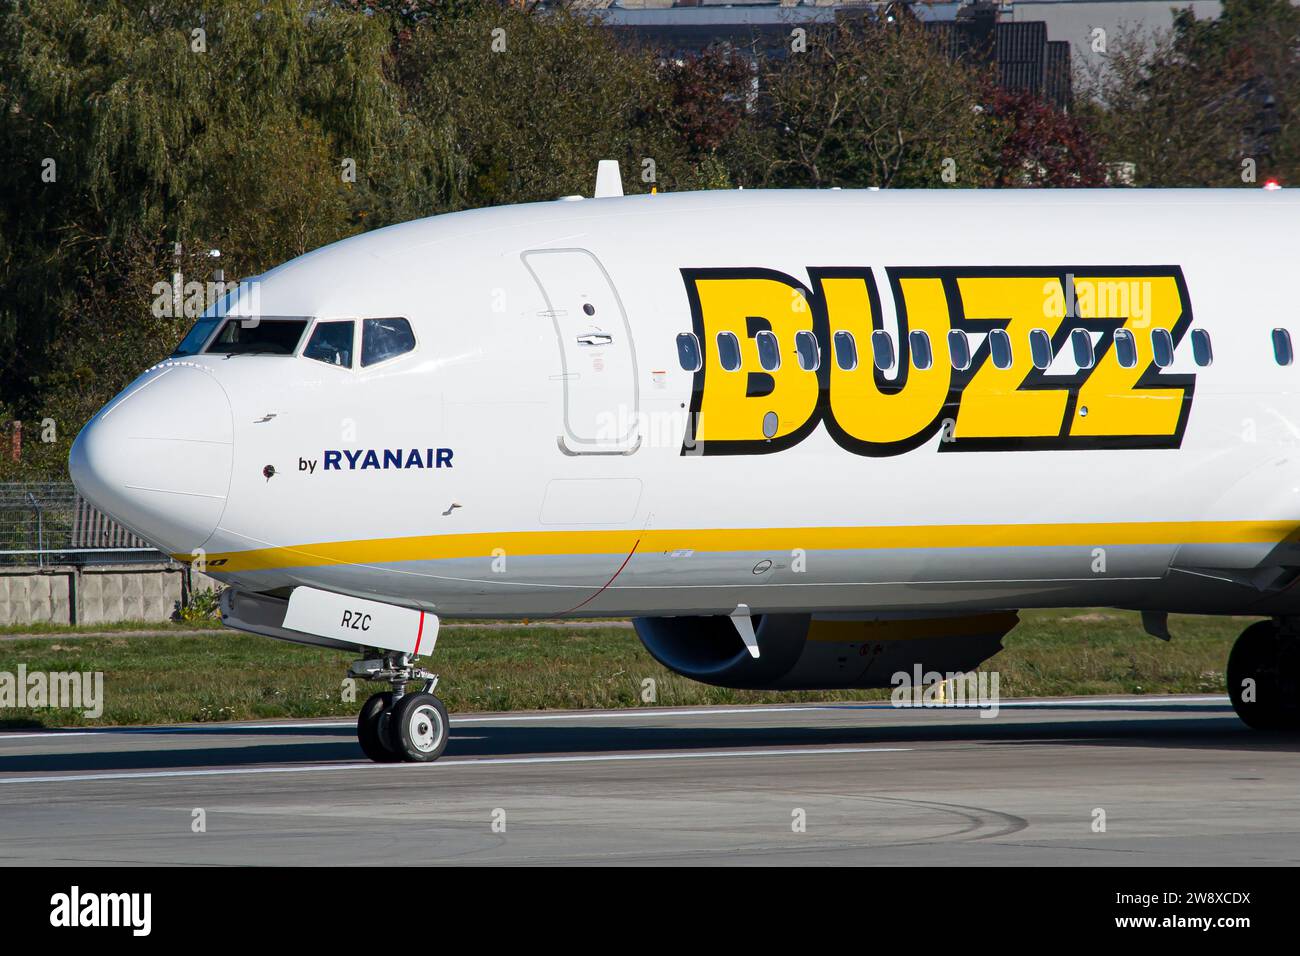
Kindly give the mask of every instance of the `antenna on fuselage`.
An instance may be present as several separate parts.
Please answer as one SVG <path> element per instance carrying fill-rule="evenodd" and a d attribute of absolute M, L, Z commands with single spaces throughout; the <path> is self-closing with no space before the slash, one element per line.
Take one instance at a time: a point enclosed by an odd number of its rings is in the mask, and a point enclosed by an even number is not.
<path fill-rule="evenodd" d="M 599 161 L 593 198 L 620 197 L 624 195 L 619 165 L 617 160 L 608 159 Z"/>

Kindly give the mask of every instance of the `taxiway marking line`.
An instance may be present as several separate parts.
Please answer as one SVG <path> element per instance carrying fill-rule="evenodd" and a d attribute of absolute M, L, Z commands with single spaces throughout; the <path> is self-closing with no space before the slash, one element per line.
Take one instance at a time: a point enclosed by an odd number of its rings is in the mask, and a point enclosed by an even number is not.
<path fill-rule="evenodd" d="M 884 747 L 880 748 L 808 748 L 802 749 L 681 752 L 662 754 L 622 754 L 531 757 L 450 759 L 428 764 L 378 764 L 368 761 L 337 764 L 273 767 L 221 768 L 186 770 L 62 775 L 0 778 L 0 784 L 47 783 L 223 776 L 356 770 L 376 771 L 382 769 L 408 770 L 420 766 L 451 768 L 483 766 L 650 761 L 744 757 L 809 756 L 912 752 L 915 748 Z"/>

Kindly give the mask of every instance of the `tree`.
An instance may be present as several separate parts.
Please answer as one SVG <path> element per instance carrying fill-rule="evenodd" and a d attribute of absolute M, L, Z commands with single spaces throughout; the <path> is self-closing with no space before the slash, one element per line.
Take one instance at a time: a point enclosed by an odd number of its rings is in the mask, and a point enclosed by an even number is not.
<path fill-rule="evenodd" d="M 422 124 L 448 123 L 462 178 L 444 180 L 439 209 L 551 199 L 561 194 L 590 193 L 598 157 L 620 159 L 628 191 L 688 187 L 697 181 L 697 172 L 668 123 L 669 88 L 661 81 L 650 53 L 619 47 L 611 33 L 566 10 L 542 14 L 512 8 L 481 7 L 458 17 L 443 17 L 422 21 L 400 53 L 396 73 L 411 115 Z"/>
<path fill-rule="evenodd" d="M 383 74 L 391 36 L 386 19 L 349 13 L 324 0 L 229 0 L 210 9 L 187 3 L 110 0 L 91 8 L 75 0 L 9 3 L 0 12 L 0 159 L 9 174 L 0 185 L 0 414 L 41 420 L 55 407 L 84 408 L 107 399 L 139 370 L 172 348 L 188 319 L 152 315 L 152 285 L 171 278 L 176 242 L 183 254 L 219 247 L 228 277 L 247 275 L 363 228 L 373 208 L 403 210 L 413 184 L 442 176 L 439 129 L 412 130 L 403 122 L 397 92 Z M 61 433 L 69 440 L 85 418 L 58 421 Z M 56 389 L 69 388 L 86 401 L 62 402 Z M 107 347 L 131 350 L 121 357 L 105 355 Z"/>
<path fill-rule="evenodd" d="M 763 151 L 765 183 L 784 186 L 913 186 L 980 185 L 988 182 L 992 140 L 981 110 L 979 91 L 985 86 L 982 73 L 966 63 L 950 61 L 921 25 L 906 17 L 894 21 L 846 21 L 808 33 L 806 51 L 793 50 L 781 59 L 766 59 L 763 70 L 767 135 Z"/>
<path fill-rule="evenodd" d="M 1287 0 L 1226 0 L 1220 17 L 1212 20 L 1198 20 L 1185 10 L 1175 20 L 1176 42 L 1186 50 L 1206 51 L 1231 62 L 1247 77 L 1240 93 L 1253 107 L 1253 114 L 1245 119 L 1242 135 L 1245 155 L 1257 159 L 1260 180 L 1270 175 L 1300 186 L 1300 9 Z"/>
<path fill-rule="evenodd" d="M 664 58 L 659 61 L 659 78 L 668 87 L 669 103 L 666 113 L 669 125 L 695 158 L 715 153 L 725 145 L 744 121 L 751 94 L 753 75 L 749 61 L 734 51 L 714 46 L 702 52 L 678 58 Z"/>
<path fill-rule="evenodd" d="M 1107 162 L 1134 164 L 1136 186 L 1214 186 L 1253 185 L 1271 174 L 1300 182 L 1300 133 L 1296 121 L 1300 103 L 1300 12 L 1286 0 L 1226 0 L 1220 19 L 1199 21 L 1187 11 L 1178 14 L 1172 30 L 1156 34 L 1130 33 L 1113 40 L 1106 61 L 1078 83 L 1085 91 L 1080 113 Z"/>
<path fill-rule="evenodd" d="M 497 6 L 493 0 L 336 0 L 343 8 L 365 16 L 378 16 L 387 18 L 393 33 L 394 51 L 398 52 L 413 39 L 415 30 L 420 24 L 439 18 L 455 19 L 469 15 L 490 4 Z"/>
<path fill-rule="evenodd" d="M 1088 134 L 1079 120 L 1032 93 L 1008 91 L 1000 88 L 988 93 L 986 109 L 995 126 L 998 146 L 992 184 L 1001 187 L 1045 186 L 1054 187 L 1093 187 L 1106 185 L 1105 168 L 1099 159 Z"/>

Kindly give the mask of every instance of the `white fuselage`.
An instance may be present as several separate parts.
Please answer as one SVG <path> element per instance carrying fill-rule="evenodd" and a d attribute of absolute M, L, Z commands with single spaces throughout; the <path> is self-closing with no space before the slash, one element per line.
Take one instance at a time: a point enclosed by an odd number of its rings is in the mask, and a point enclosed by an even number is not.
<path fill-rule="evenodd" d="M 414 331 L 415 349 L 370 367 L 341 367 L 298 355 L 181 355 L 149 370 L 88 425 L 71 457 L 82 494 L 141 535 L 242 589 L 263 592 L 305 585 L 461 616 L 728 614 L 741 603 L 757 612 L 950 611 L 1082 604 L 1219 613 L 1294 613 L 1292 540 L 1300 523 L 1300 368 L 1275 360 L 1273 328 L 1300 330 L 1291 293 L 1300 204 L 1288 191 L 734 191 L 558 202 L 456 213 L 363 234 L 291 261 L 255 281 L 256 316 L 357 321 L 402 316 Z M 972 367 L 953 370 L 947 331 L 966 331 Z M 993 365 L 989 329 L 1005 329 L 1013 358 L 1005 370 Z M 1029 335 L 1040 328 L 1052 340 L 1052 365 L 1035 369 Z M 910 331 L 926 331 L 934 363 L 923 370 L 908 349 Z M 873 371 L 872 330 L 887 333 L 895 362 Z M 1116 330 L 1131 334 L 1139 362 L 1130 372 L 1117 357 Z M 1080 368 L 1070 335 L 1078 327 L 1090 337 L 1093 367 Z M 703 368 L 684 367 L 677 336 L 694 334 Z M 728 371 L 717 333 L 733 332 L 741 367 Z M 1152 334 L 1169 333 L 1174 362 L 1158 368 Z M 773 332 L 780 367 L 765 367 L 758 332 Z M 798 333 L 815 342 L 817 370 L 800 367 Z M 1213 362 L 1197 364 L 1191 331 L 1208 333 Z M 853 335 L 857 366 L 844 355 L 842 332 Z"/>

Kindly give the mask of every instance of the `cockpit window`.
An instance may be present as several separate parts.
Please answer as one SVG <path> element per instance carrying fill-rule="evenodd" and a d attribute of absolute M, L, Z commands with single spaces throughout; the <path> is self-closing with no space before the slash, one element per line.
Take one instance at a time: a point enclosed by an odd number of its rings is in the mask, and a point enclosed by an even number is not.
<path fill-rule="evenodd" d="M 401 318 L 383 318 L 363 320 L 361 366 L 369 366 L 414 350 L 415 339 L 408 320 Z"/>
<path fill-rule="evenodd" d="M 342 367 L 352 368 L 352 361 L 354 330 L 354 321 L 327 321 L 317 323 L 302 354 L 307 358 Z"/>
<path fill-rule="evenodd" d="M 251 354 L 290 355 L 294 353 L 308 323 L 304 320 L 229 318 L 206 350 L 208 354 Z"/>
<path fill-rule="evenodd" d="M 176 356 L 186 356 L 198 354 L 208 339 L 222 321 L 221 317 L 205 317 L 199 319 L 193 327 L 188 332 L 172 354 Z"/>

